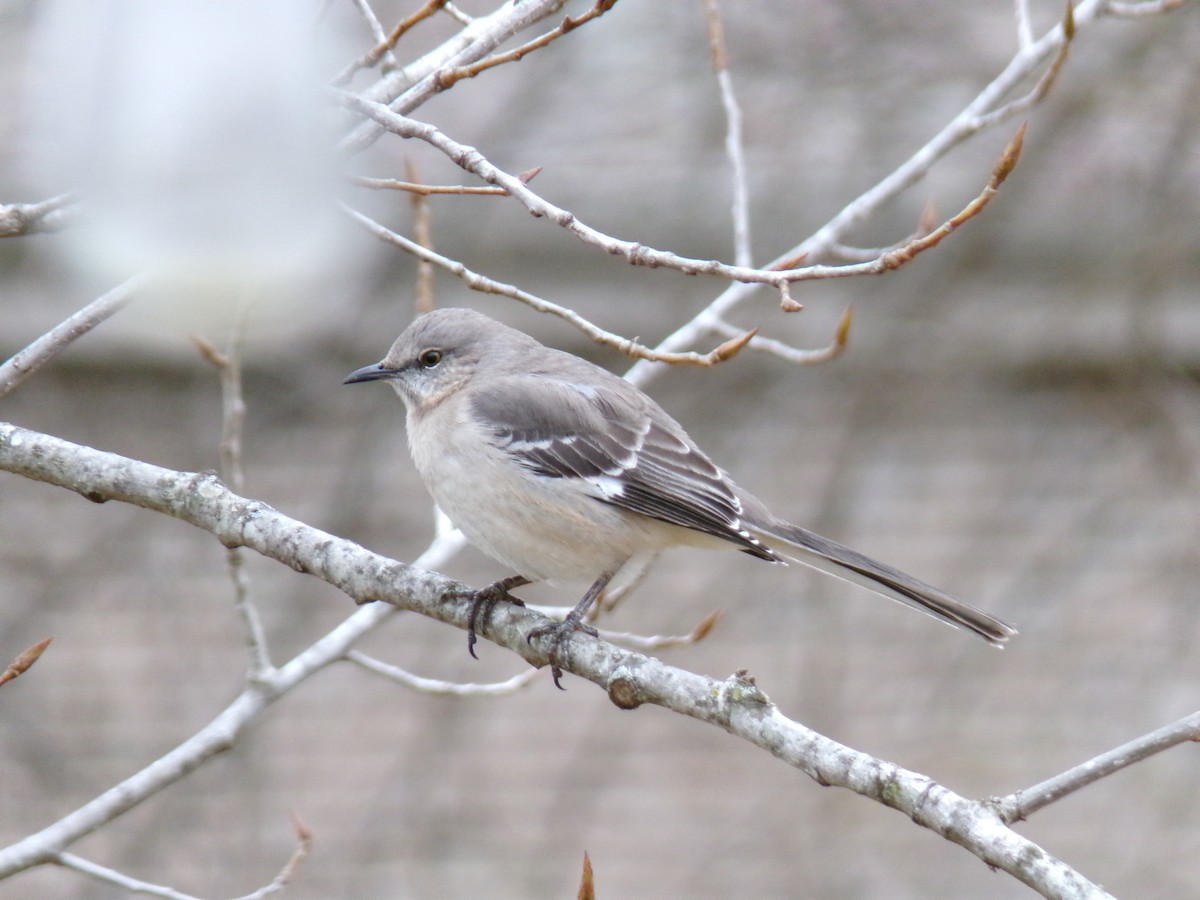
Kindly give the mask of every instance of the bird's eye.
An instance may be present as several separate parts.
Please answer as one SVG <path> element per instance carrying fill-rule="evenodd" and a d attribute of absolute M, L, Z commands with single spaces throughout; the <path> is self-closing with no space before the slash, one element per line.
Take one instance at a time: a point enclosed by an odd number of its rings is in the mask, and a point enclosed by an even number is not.
<path fill-rule="evenodd" d="M 431 349 L 423 352 L 419 357 L 419 361 L 422 366 L 426 368 L 433 368 L 439 364 L 443 357 L 442 352 L 435 349 Z"/>

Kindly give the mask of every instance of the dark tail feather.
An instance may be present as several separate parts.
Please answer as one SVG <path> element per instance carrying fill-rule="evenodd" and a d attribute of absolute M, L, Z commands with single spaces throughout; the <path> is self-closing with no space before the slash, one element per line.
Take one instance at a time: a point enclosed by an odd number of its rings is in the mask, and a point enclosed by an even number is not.
<path fill-rule="evenodd" d="M 928 584 L 889 566 L 871 559 L 847 547 L 794 525 L 778 522 L 772 523 L 771 530 L 756 530 L 755 535 L 783 557 L 868 588 L 876 593 L 915 608 L 951 625 L 971 630 L 995 646 L 1002 646 L 1009 638 L 1017 633 L 1016 629 Z"/>

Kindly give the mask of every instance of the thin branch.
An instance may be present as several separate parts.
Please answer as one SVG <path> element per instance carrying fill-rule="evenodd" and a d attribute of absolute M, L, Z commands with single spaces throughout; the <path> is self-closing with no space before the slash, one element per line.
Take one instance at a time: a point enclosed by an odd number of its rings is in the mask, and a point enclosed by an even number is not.
<path fill-rule="evenodd" d="M 1121 17 L 1133 17 L 1153 15 L 1177 9 L 1183 6 L 1185 0 L 1144 0 L 1144 2 L 1121 2 L 1121 0 L 1109 0 L 1105 6 L 1105 14 Z"/>
<path fill-rule="evenodd" d="M 992 801 L 997 812 L 1006 824 L 1022 821 L 1035 812 L 1113 773 L 1180 744 L 1191 741 L 1200 741 L 1200 711 L 1099 755 L 1062 773 L 1033 786 Z"/>
<path fill-rule="evenodd" d="M 349 74 L 345 75 L 347 82 L 357 68 L 368 68 L 383 58 L 385 71 L 399 67 L 399 63 L 391 52 L 395 44 L 395 39 L 390 41 L 374 11 L 367 0 L 351 0 L 354 4 L 366 22 L 371 34 L 377 45 L 371 53 L 375 55 L 366 62 L 360 65 L 352 64 L 348 69 Z"/>
<path fill-rule="evenodd" d="M 1029 9 L 1028 0 L 1014 0 L 1014 11 L 1017 24 L 1018 46 L 1022 51 L 1026 50 L 1034 43 L 1033 30 Z"/>
<path fill-rule="evenodd" d="M 95 863 L 76 855 L 64 852 L 56 855 L 47 861 L 86 875 L 100 882 L 114 886 L 130 893 L 143 894 L 168 900 L 201 900 L 193 895 L 186 894 L 169 887 L 155 884 L 131 877 L 121 872 Z"/>
<path fill-rule="evenodd" d="M 714 610 L 702 619 L 690 633 L 682 635 L 644 635 L 627 632 L 617 632 L 598 628 L 598 635 L 604 640 L 638 650 L 649 651 L 693 645 L 705 639 L 713 630 L 724 613 L 720 610 Z"/>
<path fill-rule="evenodd" d="M 1056 81 L 1059 74 L 1068 59 L 1070 46 L 1075 36 L 1076 31 L 1073 6 L 1068 2 L 1064 19 L 1061 25 L 1063 40 L 1054 58 L 1033 87 L 1024 95 L 1007 103 L 991 112 L 980 117 L 979 124 L 984 127 L 1001 122 L 1036 105 L 1046 96 Z"/>
<path fill-rule="evenodd" d="M 373 12 L 366 5 L 365 0 L 353 0 L 366 17 L 377 44 L 370 51 L 348 65 L 332 79 L 332 84 L 339 86 L 345 85 L 360 70 L 373 67 L 386 55 L 390 64 L 394 66 L 399 66 L 390 53 L 401 37 L 416 25 L 435 14 L 446 5 L 446 0 L 430 0 L 425 5 L 403 20 L 389 34 L 384 35 L 381 27 Z"/>
<path fill-rule="evenodd" d="M 359 186 L 378 189 L 399 190 L 425 196 L 437 194 L 508 196 L 508 191 L 502 188 L 491 186 L 429 185 L 394 179 L 384 179 L 361 176 L 355 176 L 350 181 Z"/>
<path fill-rule="evenodd" d="M 350 207 L 342 206 L 348 214 L 378 238 L 401 248 L 419 259 L 429 262 L 460 278 L 472 289 L 484 293 L 506 296 L 519 301 L 536 310 L 558 316 L 574 325 L 599 344 L 611 347 L 633 359 L 708 367 L 732 358 L 753 338 L 757 330 L 748 331 L 726 341 L 707 353 L 685 352 L 659 353 L 636 341 L 624 338 L 602 329 L 572 310 L 531 294 L 514 286 L 496 281 L 471 270 L 461 263 L 437 253 L 393 231 Z"/>
<path fill-rule="evenodd" d="M 429 185 L 414 181 L 375 178 L 364 176 L 352 176 L 348 181 L 359 186 L 377 189 L 400 190 L 425 196 L 437 194 L 464 195 L 509 196 L 509 192 L 504 188 L 492 186 Z M 540 166 L 521 173 L 517 176 L 523 183 L 528 183 L 543 170 Z"/>
<path fill-rule="evenodd" d="M 136 276 L 108 292 L 71 316 L 16 354 L 0 367 L 0 398 L 7 394 L 42 366 L 53 359 L 74 341 L 127 305 L 147 282 L 143 276 Z"/>
<path fill-rule="evenodd" d="M 528 54 L 546 46 L 562 36 L 609 11 L 618 0 L 596 0 L 595 5 L 587 12 L 575 18 L 566 17 L 558 27 L 510 51 L 493 55 L 468 65 L 439 71 L 436 76 L 439 87 L 445 89 L 452 87 L 457 81 L 473 77 L 486 70 L 506 63 L 519 61 Z"/>
<path fill-rule="evenodd" d="M 887 247 L 868 248 L 852 246 L 840 243 L 832 244 L 826 251 L 827 255 L 852 262 L 865 262 L 880 257 L 929 234 L 939 224 L 936 208 L 932 202 L 928 202 L 923 209 L 915 230 L 902 240 Z"/>
<path fill-rule="evenodd" d="M 470 20 L 459 33 L 419 59 L 401 69 L 388 73 L 360 94 L 366 99 L 387 104 L 397 112 L 404 113 L 416 108 L 441 91 L 438 75 L 444 69 L 468 65 L 487 56 L 503 43 L 520 32 L 560 10 L 567 0 L 507 0 L 493 13 Z M 349 155 L 358 154 L 370 146 L 386 131 L 374 122 L 361 122 L 340 143 L 340 148 Z"/>
<path fill-rule="evenodd" d="M 987 85 L 943 128 L 892 172 L 849 203 L 836 215 L 810 236 L 781 254 L 772 265 L 801 257 L 819 258 L 839 243 L 847 232 L 927 174 L 934 164 L 971 137 L 1000 121 L 987 113 L 1002 106 L 1004 98 L 1046 59 L 1060 53 L 1067 38 L 1060 23 L 1052 28 L 1027 50 L 1016 54 L 1001 73 Z M 670 352 L 693 344 L 713 328 L 712 324 L 749 298 L 755 288 L 745 284 L 732 284 L 699 313 L 660 343 L 656 350 Z M 1075 35 L 1106 12 L 1106 0 L 1085 0 L 1072 10 Z M 650 367 L 639 361 L 625 376 L 639 384 L 650 376 Z"/>
<path fill-rule="evenodd" d="M 443 8 L 446 13 L 461 25 L 465 27 L 471 25 L 477 18 L 462 11 L 453 2 L 446 2 Z"/>
<path fill-rule="evenodd" d="M 486 182 L 504 187 L 536 217 L 545 217 L 566 230 L 584 243 L 623 257 L 632 264 L 650 267 L 668 267 L 690 275 L 713 275 L 741 282 L 772 285 L 780 292 L 782 309 L 795 312 L 802 307 L 790 298 L 787 287 L 794 282 L 889 272 L 910 261 L 919 253 L 937 244 L 947 233 L 936 232 L 936 240 L 927 238 L 911 242 L 900 250 L 872 262 L 839 266 L 810 265 L 799 268 L 752 268 L 728 265 L 716 260 L 703 260 L 685 257 L 607 235 L 583 223 L 572 213 L 548 202 L 516 177 L 492 165 L 476 149 L 457 143 L 433 126 L 392 112 L 386 107 L 341 91 L 339 95 L 346 105 L 371 117 L 399 136 L 423 140 L 440 150 L 459 166 L 475 174 Z M 977 214 L 991 197 L 989 192 L 987 198 L 960 222 Z M 1016 157 L 1011 143 L 1005 155 Z"/>
<path fill-rule="evenodd" d="M 366 670 L 420 693 L 445 696 L 468 697 L 491 697 L 512 695 L 525 688 L 539 677 L 539 670 L 531 668 L 504 681 L 488 683 L 461 683 L 423 677 L 398 667 L 385 663 L 357 650 L 350 650 L 344 658 Z"/>
<path fill-rule="evenodd" d="M 311 852 L 313 841 L 312 833 L 298 815 L 293 813 L 292 820 L 296 838 L 296 846 L 291 857 L 272 881 L 263 887 L 236 900 L 258 900 L 280 892 L 290 883 Z"/>
<path fill-rule="evenodd" d="M 827 346 L 815 349 L 798 349 L 778 340 L 757 335 L 747 344 L 748 348 L 771 354 L 791 363 L 803 365 L 812 365 L 824 363 L 841 356 L 847 347 L 853 320 L 853 307 L 848 307 L 839 321 L 833 338 Z M 737 327 L 721 319 L 712 319 L 709 324 L 714 332 L 724 335 L 734 335 L 740 331 Z"/>
<path fill-rule="evenodd" d="M 204 359 L 218 370 L 222 393 L 222 434 L 220 444 L 220 475 L 236 493 L 243 491 L 242 438 L 246 407 L 243 396 L 241 360 L 244 339 L 247 305 L 244 301 L 240 307 L 229 344 L 224 354 L 200 335 L 192 335 L 191 339 Z M 242 624 L 244 641 L 248 653 L 247 678 L 251 683 L 267 678 L 272 669 L 266 633 L 251 593 L 241 547 L 228 547 L 225 554 L 234 592 L 234 607 Z"/>
<path fill-rule="evenodd" d="M 386 106 L 340 91 L 338 95 L 344 105 L 361 113 L 401 137 L 422 140 L 444 153 L 451 161 L 490 184 L 503 187 L 535 217 L 544 217 L 566 230 L 584 243 L 622 257 L 632 264 L 651 268 L 668 267 L 690 275 L 714 275 L 738 281 L 770 285 L 780 290 L 792 281 L 829 276 L 815 273 L 812 268 L 779 271 L 727 265 L 716 260 L 704 260 L 685 257 L 607 235 L 583 223 L 573 213 L 552 204 L 533 191 L 517 177 L 494 166 L 477 149 L 456 142 L 432 125 L 395 113 Z"/>
<path fill-rule="evenodd" d="M 77 194 L 65 193 L 38 203 L 0 205 L 0 238 L 13 237 L 32 233 L 54 231 L 66 225 L 77 210 Z"/>
<path fill-rule="evenodd" d="M 861 270 L 863 274 L 881 274 L 895 269 L 909 262 L 919 254 L 936 246 L 946 237 L 966 222 L 980 214 L 997 193 L 999 189 L 1015 167 L 1020 158 L 1026 127 L 1023 123 L 1006 146 L 995 166 L 987 183 L 981 192 L 960 211 L 928 234 L 914 239 L 908 243 L 884 254 L 874 261 L 867 263 L 843 266 L 841 270 Z"/>
<path fill-rule="evenodd" d="M 50 636 L 27 648 L 18 655 L 0 675 L 0 686 L 15 679 L 25 673 L 41 656 L 53 640 Z"/>
<path fill-rule="evenodd" d="M 737 265 L 749 267 L 753 263 L 750 233 L 748 185 L 742 131 L 742 113 L 734 91 L 728 63 L 728 54 L 723 25 L 717 0 L 705 0 L 706 20 L 713 68 L 716 75 L 727 124 L 725 148 L 730 167 L 732 195 L 731 212 L 734 235 L 734 258 Z"/>
<path fill-rule="evenodd" d="M 414 220 L 413 231 L 417 243 L 428 251 L 433 251 L 431 212 L 427 194 L 413 192 L 410 197 Z M 434 266 L 429 260 L 421 259 L 418 263 L 418 269 L 416 283 L 414 290 L 414 306 L 417 314 L 431 311 L 434 307 Z M 415 165 L 409 160 L 405 160 L 406 174 L 412 183 L 417 182 Z"/>
<path fill-rule="evenodd" d="M 48 861 L 88 876 L 100 882 L 114 886 L 131 893 L 141 894 L 171 900 L 201 900 L 196 897 L 166 886 L 156 884 L 135 878 L 119 871 L 96 863 L 74 854 L 61 852 Z M 289 883 L 311 851 L 312 834 L 297 816 L 292 818 L 297 837 L 297 847 L 278 875 L 267 885 L 236 900 L 259 900 L 281 891 Z"/>

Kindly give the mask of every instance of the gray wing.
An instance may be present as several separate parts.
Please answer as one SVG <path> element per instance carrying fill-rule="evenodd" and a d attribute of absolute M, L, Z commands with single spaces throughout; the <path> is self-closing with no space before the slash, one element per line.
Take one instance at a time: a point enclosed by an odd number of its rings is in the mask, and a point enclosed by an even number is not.
<path fill-rule="evenodd" d="M 471 411 L 495 439 L 497 444 L 538 477 L 575 479 L 595 499 L 662 521 L 716 536 L 759 558 L 778 561 L 781 557 L 751 534 L 742 523 L 742 505 L 728 477 L 700 451 L 675 421 L 632 385 L 572 382 L 549 376 L 527 374 L 504 378 L 472 390 Z"/>

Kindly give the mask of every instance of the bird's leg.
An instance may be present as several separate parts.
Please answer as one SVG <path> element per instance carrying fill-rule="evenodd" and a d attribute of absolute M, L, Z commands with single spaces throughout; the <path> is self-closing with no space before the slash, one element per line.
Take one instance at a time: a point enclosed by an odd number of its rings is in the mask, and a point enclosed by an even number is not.
<path fill-rule="evenodd" d="M 511 595 L 509 590 L 533 583 L 530 579 L 519 575 L 515 575 L 504 578 L 478 590 L 452 593 L 446 596 L 453 598 L 468 598 L 471 604 L 467 622 L 468 650 L 472 657 L 478 659 L 474 649 L 477 640 L 476 631 L 476 623 L 481 620 L 486 621 L 497 602 L 503 600 L 518 606 L 524 606 L 524 601 Z"/>
<path fill-rule="evenodd" d="M 614 573 L 605 573 L 594 582 L 584 596 L 562 621 L 532 629 L 527 636 L 527 641 L 531 643 L 536 638 L 547 636 L 552 637 L 550 655 L 552 677 L 557 688 L 563 689 L 561 683 L 562 670 L 556 662 L 561 646 L 575 631 L 581 631 L 594 637 L 598 635 L 597 630 L 583 621 L 585 615 L 612 579 Z"/>

